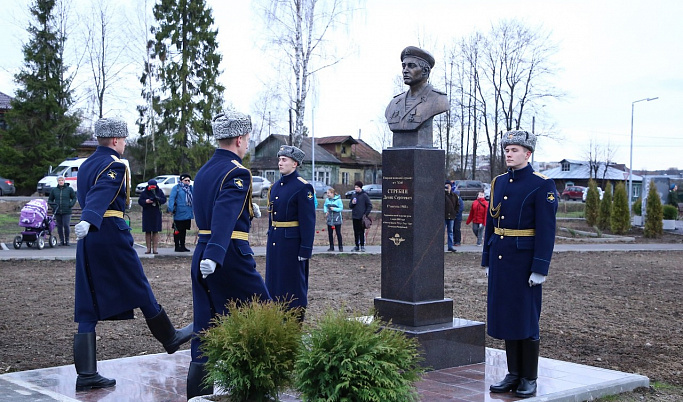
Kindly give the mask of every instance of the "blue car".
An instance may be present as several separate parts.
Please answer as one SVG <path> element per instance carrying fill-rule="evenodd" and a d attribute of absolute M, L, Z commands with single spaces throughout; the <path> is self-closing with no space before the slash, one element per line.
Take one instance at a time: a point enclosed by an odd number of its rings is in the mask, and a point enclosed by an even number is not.
<path fill-rule="evenodd" d="M 12 180 L 0 177 L 0 196 L 9 195 L 14 195 L 16 190 L 15 188 L 14 181 Z"/>

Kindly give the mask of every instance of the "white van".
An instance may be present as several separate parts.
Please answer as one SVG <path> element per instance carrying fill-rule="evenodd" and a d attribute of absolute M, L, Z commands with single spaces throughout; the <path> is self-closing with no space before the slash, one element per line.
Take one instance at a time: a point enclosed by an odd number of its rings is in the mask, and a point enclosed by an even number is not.
<path fill-rule="evenodd" d="M 49 173 L 38 182 L 37 187 L 37 192 L 41 195 L 49 196 L 51 189 L 57 187 L 57 177 L 64 177 L 67 184 L 68 182 L 70 187 L 77 191 L 77 178 L 78 170 L 86 158 L 69 158 L 58 165 L 55 169 L 51 169 Z"/>
<path fill-rule="evenodd" d="M 67 184 L 77 192 L 77 180 L 78 170 L 82 164 L 87 158 L 79 158 L 75 157 L 73 158 L 69 158 L 62 162 L 54 169 L 51 168 L 50 172 L 37 183 L 37 192 L 41 195 L 49 196 L 51 189 L 57 187 L 57 177 L 64 177 Z M 126 159 L 120 159 L 128 166 L 130 165 Z"/>

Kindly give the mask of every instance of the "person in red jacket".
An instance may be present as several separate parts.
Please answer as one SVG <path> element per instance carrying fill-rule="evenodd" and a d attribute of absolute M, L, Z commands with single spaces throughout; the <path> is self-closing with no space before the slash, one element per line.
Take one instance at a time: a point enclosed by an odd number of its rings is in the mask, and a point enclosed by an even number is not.
<path fill-rule="evenodd" d="M 473 223 L 472 230 L 477 240 L 477 246 L 482 246 L 482 239 L 485 227 L 486 219 L 486 215 L 488 207 L 488 203 L 485 199 L 485 195 L 483 192 L 479 192 L 476 200 L 472 204 L 466 223 L 468 226 L 471 222 Z"/>

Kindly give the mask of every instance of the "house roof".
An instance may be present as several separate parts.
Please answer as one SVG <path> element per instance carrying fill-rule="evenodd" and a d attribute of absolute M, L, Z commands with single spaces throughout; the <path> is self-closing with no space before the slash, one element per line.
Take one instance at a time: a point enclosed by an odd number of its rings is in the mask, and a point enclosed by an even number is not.
<path fill-rule="evenodd" d="M 0 93 L 0 109 L 10 109 L 11 107 L 10 103 L 13 98 L 1 92 Z"/>
<path fill-rule="evenodd" d="M 606 167 L 605 163 L 600 163 L 597 172 L 592 175 L 589 163 L 586 161 L 581 161 L 565 159 L 560 162 L 561 166 L 540 172 L 553 180 L 586 180 L 592 177 L 602 180 L 621 181 L 629 180 L 629 171 L 620 170 L 611 165 Z M 632 174 L 632 181 L 642 181 L 642 177 L 634 174 Z M 569 162 L 569 170 L 564 170 L 562 165 Z"/>
<path fill-rule="evenodd" d="M 335 153 L 334 155 L 342 164 L 361 165 L 382 165 L 382 157 L 381 153 L 377 151 L 361 139 L 357 139 L 357 140 L 350 136 L 332 136 L 328 137 L 324 137 L 316 138 L 316 144 L 326 146 L 345 143 L 351 145 L 352 149 L 351 156 L 343 157 Z M 331 149 L 330 147 L 326 147 L 327 150 Z"/>
<path fill-rule="evenodd" d="M 316 163 L 340 164 L 340 160 L 320 146 L 316 144 L 315 147 L 315 159 Z M 256 146 L 257 151 L 266 146 L 274 142 L 278 144 L 277 147 L 281 145 L 287 145 L 289 140 L 289 135 L 272 134 L 269 136 Z M 305 154 L 304 163 L 312 161 L 311 137 L 304 137 L 301 145 L 301 149 Z"/>

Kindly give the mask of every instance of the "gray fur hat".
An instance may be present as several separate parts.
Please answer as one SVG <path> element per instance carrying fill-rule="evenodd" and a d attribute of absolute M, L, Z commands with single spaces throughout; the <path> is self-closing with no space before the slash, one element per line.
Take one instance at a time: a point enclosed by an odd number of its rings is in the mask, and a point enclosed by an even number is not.
<path fill-rule="evenodd" d="M 302 150 L 296 147 L 288 145 L 282 145 L 279 150 L 277 154 L 278 158 L 282 156 L 291 158 L 297 162 L 300 167 L 306 154 Z"/>
<path fill-rule="evenodd" d="M 252 132 L 252 125 L 250 116 L 236 111 L 230 111 L 225 113 L 221 113 L 214 117 L 212 124 L 212 128 L 213 134 L 216 139 L 222 139 L 242 136 Z"/>
<path fill-rule="evenodd" d="M 510 145 L 519 145 L 524 147 L 528 149 L 533 152 L 535 148 L 536 142 L 536 137 L 534 134 L 527 131 L 517 130 L 512 130 L 503 134 L 501 144 L 503 149 Z"/>
<path fill-rule="evenodd" d="M 96 121 L 94 129 L 95 133 L 95 137 L 102 138 L 126 138 L 128 134 L 127 124 L 121 119 L 115 118 L 101 118 Z"/>

